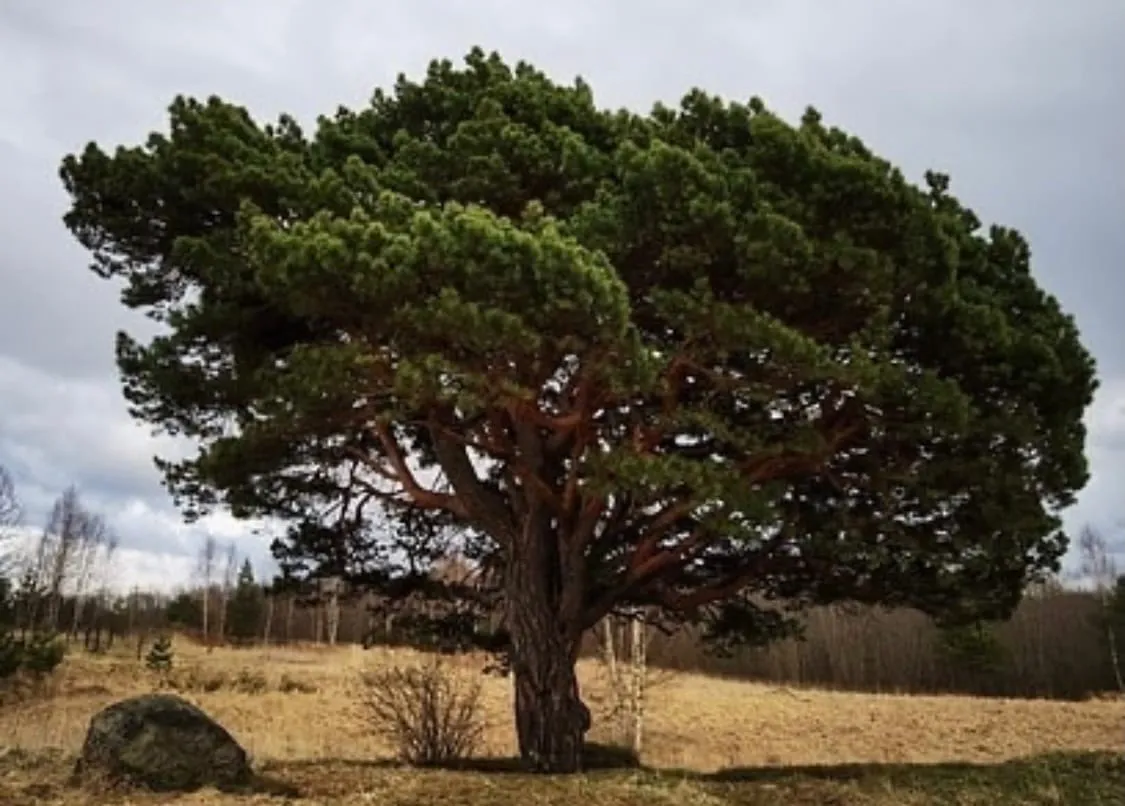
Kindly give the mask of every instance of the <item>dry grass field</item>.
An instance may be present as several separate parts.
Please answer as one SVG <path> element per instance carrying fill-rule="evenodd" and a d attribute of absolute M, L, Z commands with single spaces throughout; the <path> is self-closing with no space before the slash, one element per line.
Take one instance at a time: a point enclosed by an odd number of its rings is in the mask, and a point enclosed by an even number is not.
<path fill-rule="evenodd" d="M 787 689 L 680 674 L 652 673 L 642 771 L 601 772 L 573 778 L 542 779 L 502 770 L 464 772 L 408 770 L 389 762 L 394 748 L 367 725 L 358 697 L 362 671 L 381 665 L 418 663 L 421 656 L 407 651 L 315 648 L 204 649 L 178 639 L 173 677 L 180 692 L 223 723 L 249 751 L 262 775 L 261 791 L 242 795 L 202 792 L 174 799 L 177 804 L 273 803 L 282 794 L 301 804 L 446 804 L 570 803 L 579 798 L 590 806 L 617 804 L 824 804 L 879 806 L 923 804 L 1125 804 L 1125 702 L 1105 700 L 1080 703 L 852 694 Z M 157 677 L 129 654 L 95 658 L 75 652 L 46 692 L 0 709 L 0 804 L 169 803 L 169 798 L 139 793 L 93 793 L 70 790 L 64 782 L 91 715 L 102 706 L 128 695 L 153 690 Z M 488 724 L 482 754 L 494 759 L 513 754 L 509 680 L 485 677 L 483 699 Z M 606 683 L 598 664 L 590 662 L 580 668 L 585 694 L 597 718 L 609 708 Z M 479 657 L 454 661 L 469 675 L 482 666 Z"/>

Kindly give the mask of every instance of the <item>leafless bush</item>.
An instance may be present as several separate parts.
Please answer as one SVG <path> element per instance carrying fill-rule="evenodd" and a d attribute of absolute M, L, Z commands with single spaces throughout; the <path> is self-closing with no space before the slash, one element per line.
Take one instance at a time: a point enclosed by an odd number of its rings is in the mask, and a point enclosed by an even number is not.
<path fill-rule="evenodd" d="M 4 466 L 0 465 L 0 575 L 11 573 L 14 567 L 17 553 L 13 545 L 14 529 L 20 522 L 22 515 L 22 508 L 10 475 Z"/>
<path fill-rule="evenodd" d="M 172 670 L 166 677 L 166 685 L 175 691 L 195 693 L 212 693 L 231 688 L 231 678 L 224 672 L 220 670 L 212 671 L 190 666 Z"/>
<path fill-rule="evenodd" d="M 267 692 L 269 688 L 269 682 L 266 676 L 259 671 L 244 668 L 239 671 L 232 680 L 232 689 L 238 692 L 248 694 L 262 694 Z"/>
<path fill-rule="evenodd" d="M 449 668 L 440 660 L 431 660 L 420 666 L 405 668 L 397 667 L 364 673 L 362 677 L 362 702 L 374 728 L 392 738 L 397 745 L 400 759 L 415 766 L 443 766 L 466 759 L 476 750 L 484 730 L 480 707 L 481 683 Z"/>
<path fill-rule="evenodd" d="M 314 694 L 319 690 L 315 683 L 294 677 L 287 674 L 283 674 L 280 679 L 278 686 L 278 691 L 285 693 Z"/>

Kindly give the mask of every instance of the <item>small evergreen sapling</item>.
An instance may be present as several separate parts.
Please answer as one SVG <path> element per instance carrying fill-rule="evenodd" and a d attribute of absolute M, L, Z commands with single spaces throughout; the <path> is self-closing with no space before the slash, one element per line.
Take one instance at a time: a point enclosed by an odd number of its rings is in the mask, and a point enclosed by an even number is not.
<path fill-rule="evenodd" d="M 34 682 L 40 682 L 52 674 L 63 661 L 66 651 L 65 645 L 57 636 L 47 633 L 38 633 L 22 638 L 9 631 L 0 631 L 0 684 L 12 681 L 21 676 Z"/>
<path fill-rule="evenodd" d="M 23 660 L 23 644 L 13 633 L 3 632 L 0 636 L 0 682 L 15 676 L 21 667 Z"/>
<path fill-rule="evenodd" d="M 171 639 L 166 635 L 160 635 L 155 639 L 146 656 L 145 661 L 147 668 L 163 675 L 170 671 L 173 665 L 173 653 Z"/>
<path fill-rule="evenodd" d="M 60 637 L 52 633 L 37 633 L 28 638 L 24 643 L 22 667 L 34 680 L 41 680 L 55 671 L 65 658 L 66 650 L 66 645 Z"/>

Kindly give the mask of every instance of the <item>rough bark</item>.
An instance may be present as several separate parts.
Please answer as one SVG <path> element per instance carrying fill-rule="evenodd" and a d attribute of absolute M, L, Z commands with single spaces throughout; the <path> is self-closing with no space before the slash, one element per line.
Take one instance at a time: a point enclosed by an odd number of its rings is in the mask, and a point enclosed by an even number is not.
<path fill-rule="evenodd" d="M 530 634 L 517 649 L 513 644 L 513 668 L 516 724 L 520 755 L 533 772 L 560 773 L 579 772 L 582 767 L 582 751 L 585 735 L 590 726 L 590 713 L 580 697 L 575 668 L 575 651 L 572 646 L 548 634 Z"/>
<path fill-rule="evenodd" d="M 560 616 L 560 604 L 566 583 L 553 535 L 529 526 L 522 539 L 510 545 L 506 580 L 507 624 L 510 635 L 516 725 L 520 756 L 533 772 L 569 773 L 581 771 L 584 737 L 590 726 L 590 712 L 581 699 L 575 670 L 581 633 Z"/>

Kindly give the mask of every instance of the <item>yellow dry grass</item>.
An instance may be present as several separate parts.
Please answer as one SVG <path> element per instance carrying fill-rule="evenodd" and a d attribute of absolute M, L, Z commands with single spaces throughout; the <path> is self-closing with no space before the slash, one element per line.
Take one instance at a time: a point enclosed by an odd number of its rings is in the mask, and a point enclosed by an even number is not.
<path fill-rule="evenodd" d="M 1061 751 L 1121 751 L 1125 734 L 1125 701 L 1057 702 L 854 694 L 788 689 L 691 675 L 655 672 L 650 690 L 643 757 L 646 767 L 712 772 L 723 769 L 809 765 L 997 762 Z M 413 803 L 406 795 L 422 787 L 459 781 L 455 773 L 410 774 L 393 768 L 374 769 L 370 762 L 390 757 L 394 749 L 367 726 L 357 695 L 361 671 L 381 665 L 418 663 L 420 654 L 379 648 L 314 648 L 205 649 L 177 639 L 175 676 L 194 685 L 185 695 L 232 731 L 262 769 L 271 770 L 304 792 L 315 792 L 309 803 Z M 6 774 L 0 770 L 0 804 L 6 786 L 21 788 L 23 803 L 36 794 L 27 788 L 27 775 L 55 780 L 81 745 L 89 718 L 96 710 L 122 697 L 155 689 L 156 677 L 131 655 L 93 657 L 75 652 L 45 695 L 0 708 L 0 746 L 10 748 Z M 613 779 L 619 790 L 604 786 L 597 797 L 585 790 L 597 777 L 560 784 L 559 798 L 583 797 L 592 803 L 771 802 L 727 799 L 711 788 L 678 789 L 663 778 L 656 784 L 646 778 Z M 483 703 L 488 726 L 482 752 L 495 757 L 514 753 L 509 680 L 488 677 L 484 678 Z M 596 718 L 609 707 L 606 682 L 597 663 L 585 662 L 579 667 L 583 686 Z M 356 770 L 394 790 L 394 798 L 357 799 Z M 515 776 L 475 777 L 493 792 L 487 798 L 500 798 Z M 84 803 L 56 787 L 47 787 L 41 803 Z M 217 803 L 220 795 L 202 793 L 176 803 Z M 469 674 L 480 668 L 483 659 L 470 657 L 455 660 Z M 838 803 L 875 803 L 892 801 L 839 799 Z"/>

